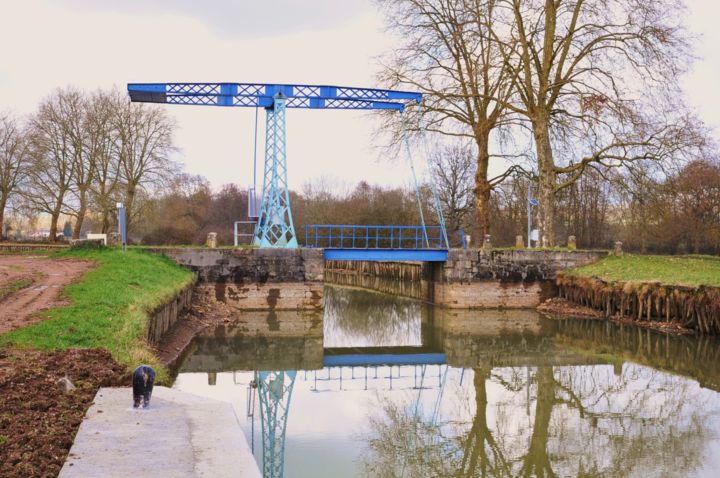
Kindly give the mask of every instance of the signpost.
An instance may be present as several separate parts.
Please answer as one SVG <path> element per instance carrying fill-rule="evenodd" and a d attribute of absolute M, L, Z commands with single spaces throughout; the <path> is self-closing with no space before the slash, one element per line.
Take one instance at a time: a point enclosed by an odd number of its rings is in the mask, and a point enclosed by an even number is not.
<path fill-rule="evenodd" d="M 528 241 L 528 248 L 532 248 L 533 233 L 532 224 L 532 208 L 539 205 L 539 201 L 533 197 L 532 192 L 532 185 L 530 182 L 528 186 L 527 201 L 527 215 L 528 227 L 527 231 Z M 535 239 L 537 240 L 537 236 Z"/>
<path fill-rule="evenodd" d="M 126 250 L 127 240 L 126 212 L 125 206 L 121 203 L 119 201 L 116 205 L 118 210 L 118 231 L 120 235 L 121 239 L 122 250 L 124 251 Z"/>

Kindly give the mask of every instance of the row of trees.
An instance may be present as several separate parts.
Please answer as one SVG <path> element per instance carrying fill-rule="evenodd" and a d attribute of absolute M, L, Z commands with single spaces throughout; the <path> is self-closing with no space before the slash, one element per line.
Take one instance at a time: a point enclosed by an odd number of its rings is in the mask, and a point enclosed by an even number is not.
<path fill-rule="evenodd" d="M 41 101 L 35 113 L 26 118 L 19 118 L 9 113 L 0 114 L 0 236 L 5 235 L 4 213 L 9 206 L 25 215 L 46 214 L 50 217 L 49 241 L 55 241 L 58 233 L 58 223 L 62 215 L 74 217 L 73 238 L 78 238 L 88 215 L 96 220 L 101 231 L 107 233 L 114 224 L 115 202 L 124 203 L 128 213 L 128 223 L 131 227 L 141 213 L 140 203 L 150 190 L 173 169 L 168 156 L 173 149 L 172 136 L 174 124 L 162 109 L 127 102 L 126 96 L 117 91 L 100 91 L 90 94 L 71 87 L 57 90 Z"/>
<path fill-rule="evenodd" d="M 678 0 L 404 0 L 376 0 L 383 10 L 389 30 L 397 35 L 399 46 L 385 58 L 380 79 L 384 85 L 421 91 L 426 95 L 419 124 L 432 132 L 454 139 L 465 138 L 471 145 L 475 163 L 473 191 L 476 236 L 478 243 L 491 228 L 491 190 L 512 174 L 522 172 L 537 183 L 540 228 L 546 246 L 555 245 L 560 201 L 589 172 L 604 177 L 624 169 L 635 175 L 656 165 L 656 182 L 666 171 L 670 162 L 697 159 L 708 146 L 704 126 L 687 110 L 679 82 L 691 59 L 690 37 L 684 26 L 684 3 Z M 510 161 L 511 167 L 496 177 L 489 177 L 489 164 L 495 157 Z M 388 115 L 382 128 L 399 133 L 393 139 L 400 140 L 401 127 L 396 118 Z"/>

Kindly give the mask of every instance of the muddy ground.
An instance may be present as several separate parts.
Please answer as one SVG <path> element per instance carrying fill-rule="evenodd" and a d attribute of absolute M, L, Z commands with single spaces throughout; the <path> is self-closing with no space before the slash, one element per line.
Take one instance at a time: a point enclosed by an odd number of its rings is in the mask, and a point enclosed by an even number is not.
<path fill-rule="evenodd" d="M 20 477 L 55 477 L 61 469 L 85 413 L 91 404 L 98 388 L 105 386 L 129 385 L 130 381 L 129 372 L 113 360 L 108 352 L 100 349 L 73 350 L 49 353 L 0 349 L 0 476 L 9 478 Z M 66 376 L 76 388 L 66 393 L 58 381 Z"/>
<path fill-rule="evenodd" d="M 93 266 L 93 262 L 65 259 L 50 259 L 46 257 L 32 256 L 20 256 L 9 255 L 0 257 L 0 288 L 11 285 L 19 281 L 28 281 L 29 285 L 0 299 L 0 334 L 40 321 L 43 317 L 38 313 L 45 309 L 56 307 L 63 304 L 60 294 L 63 288 L 70 283 L 77 281 L 83 274 Z"/>

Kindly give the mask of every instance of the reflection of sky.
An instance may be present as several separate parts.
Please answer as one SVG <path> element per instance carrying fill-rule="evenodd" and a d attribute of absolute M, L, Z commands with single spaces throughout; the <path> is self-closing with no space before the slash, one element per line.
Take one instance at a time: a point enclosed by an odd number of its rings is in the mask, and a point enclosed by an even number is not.
<path fill-rule="evenodd" d="M 491 437 L 510 469 L 510 476 L 516 476 L 530 456 L 530 444 L 537 441 L 539 406 L 548 404 L 547 436 L 536 453 L 545 453 L 556 476 L 576 476 L 584 471 L 594 476 L 640 477 L 649 476 L 674 476 L 715 477 L 720 466 L 720 398 L 718 393 L 700 387 L 697 381 L 628 362 L 618 368 L 604 362 L 596 365 L 554 367 L 549 376 L 536 367 L 493 368 L 485 380 L 487 404 L 484 414 Z M 473 370 L 434 365 L 423 367 L 337 368 L 298 372 L 291 398 L 285 455 L 286 478 L 362 477 L 365 463 L 398 465 L 398 456 L 383 456 L 377 445 L 380 439 L 397 440 L 387 448 L 416 457 L 417 449 L 408 450 L 407 425 L 415 416 L 430 426 L 428 449 L 443 450 L 434 456 L 446 461 L 433 468 L 454 476 L 462 461 L 471 431 L 479 423 Z M 338 289 L 327 294 L 324 324 L 324 347 L 421 345 L 421 326 L 427 311 L 416 302 L 374 295 L 370 298 L 357 291 Z M 256 399 L 254 424 L 246 415 L 249 382 L 254 378 L 251 371 L 218 374 L 216 386 L 208 386 L 207 373 L 180 373 L 174 388 L 232 403 L 249 442 L 254 442 L 256 458 L 261 463 L 260 415 Z M 405 476 L 427 476 L 427 469 L 406 470 Z M 405 421 L 393 422 L 391 410 L 397 410 Z"/>
<path fill-rule="evenodd" d="M 549 427 L 548 452 L 557 476 L 576 475 L 580 466 L 596 470 L 606 476 L 715 476 L 720 440 L 714 431 L 720 422 L 718 393 L 699 387 L 697 382 L 634 364 L 626 364 L 618 376 L 610 365 L 555 367 L 554 374 L 558 387 Z M 440 392 L 439 383 L 446 367 L 428 366 L 423 380 L 420 367 L 392 367 L 392 390 L 389 367 L 379 367 L 377 380 L 374 369 L 369 370 L 366 390 L 364 368 L 343 368 L 340 385 L 340 369 L 298 373 L 292 395 L 286 442 L 286 477 L 315 477 L 362 476 L 361 459 L 370 456 L 366 441 L 374 432 L 369 420 L 383 420 L 383 406 L 396 403 L 407 415 L 423 417 L 426 423 L 431 422 Z M 534 426 L 538 388 L 535 368 L 495 368 L 486 384 L 488 403 L 486 414 L 489 427 L 508 461 L 519 466 L 527 453 Z M 445 436 L 464 436 L 471 428 L 476 412 L 472 370 L 448 368 L 436 421 Z M 208 386 L 206 373 L 180 374 L 174 388 L 232 403 L 247 437 L 251 441 L 251 419 L 246 417 L 247 387 L 253 372 L 218 373 L 216 386 Z M 260 460 L 260 417 L 257 408 L 254 435 L 256 459 Z M 584 418 L 564 390 L 569 389 L 584 407 Z M 697 447 L 697 462 L 693 461 L 689 447 Z M 694 467 L 699 463 L 699 468 L 693 471 L 682 467 Z M 425 388 L 417 390 L 420 380 Z M 684 453 L 681 460 L 675 453 Z"/>

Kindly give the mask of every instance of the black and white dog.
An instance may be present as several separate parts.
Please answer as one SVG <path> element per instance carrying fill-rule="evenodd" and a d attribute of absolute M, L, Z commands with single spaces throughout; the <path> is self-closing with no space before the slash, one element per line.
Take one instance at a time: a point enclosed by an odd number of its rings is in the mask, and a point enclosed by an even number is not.
<path fill-rule="evenodd" d="M 152 367 L 142 364 L 134 370 L 132 379 L 133 385 L 133 390 L 134 408 L 139 408 L 142 404 L 142 408 L 147 408 L 151 398 L 155 376 L 155 372 Z"/>

